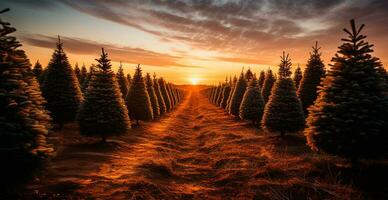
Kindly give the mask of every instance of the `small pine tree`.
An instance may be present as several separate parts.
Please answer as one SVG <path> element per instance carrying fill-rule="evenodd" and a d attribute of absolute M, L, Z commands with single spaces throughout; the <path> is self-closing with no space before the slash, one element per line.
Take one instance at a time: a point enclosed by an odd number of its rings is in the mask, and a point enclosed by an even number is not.
<path fill-rule="evenodd" d="M 250 82 L 248 87 L 243 97 L 242 101 L 240 105 L 240 111 L 239 115 L 241 119 L 248 120 L 252 121 L 253 124 L 257 124 L 256 123 L 261 121 L 263 113 L 264 107 L 264 101 L 262 97 L 260 89 L 258 85 L 258 82 L 256 78 L 253 78 Z"/>
<path fill-rule="evenodd" d="M 137 120 L 136 121 L 136 125 L 139 126 L 139 120 L 146 121 L 152 120 L 153 118 L 153 113 L 150 98 L 148 94 L 146 84 L 142 75 L 142 71 L 141 70 L 140 65 L 138 65 L 135 72 L 130 89 L 129 90 L 126 100 L 127 105 L 131 119 Z"/>
<path fill-rule="evenodd" d="M 246 72 L 244 76 L 245 76 L 245 80 L 248 82 L 250 82 L 250 81 L 254 76 L 254 75 L 250 69 L 250 67 Z"/>
<path fill-rule="evenodd" d="M 156 94 L 159 106 L 160 115 L 164 114 L 166 111 L 166 106 L 161 91 L 158 80 L 156 78 L 156 74 L 154 74 L 153 79 L 155 92 Z"/>
<path fill-rule="evenodd" d="M 170 100 L 171 106 L 171 111 L 175 106 L 175 102 L 172 92 L 171 85 L 170 83 L 166 83 L 166 87 L 168 96 Z"/>
<path fill-rule="evenodd" d="M 155 118 L 159 116 L 160 114 L 160 110 L 158 100 L 154 87 L 154 83 L 149 73 L 147 73 L 146 76 L 146 83 L 148 94 L 149 94 L 152 107 L 153 113 L 153 117 Z"/>
<path fill-rule="evenodd" d="M 234 92 L 237 81 L 237 77 L 235 75 L 231 84 L 231 88 L 229 96 L 227 101 L 227 105 L 225 109 L 228 113 L 229 113 L 231 102 L 232 97 Z"/>
<path fill-rule="evenodd" d="M 74 68 L 74 72 L 76 76 L 79 83 L 80 84 L 82 84 L 81 79 L 81 71 L 78 65 L 78 63 L 76 63 Z"/>
<path fill-rule="evenodd" d="M 236 84 L 231 101 L 230 106 L 229 113 L 235 116 L 239 116 L 239 111 L 240 105 L 247 87 L 247 83 L 243 73 L 241 73 L 239 78 Z"/>
<path fill-rule="evenodd" d="M 307 119 L 307 127 L 305 134 L 307 138 L 308 144 L 312 149 L 347 158 L 355 161 L 360 158 L 377 157 L 387 154 L 388 138 L 388 86 L 379 71 L 381 64 L 378 58 L 372 56 L 372 45 L 365 41 L 366 36 L 360 33 L 365 26 L 356 27 L 354 20 L 350 20 L 351 30 L 344 29 L 348 36 L 340 47 L 337 53 L 332 60 L 333 63 L 322 83 L 319 91 L 319 95 L 313 106 L 309 108 L 309 115 Z"/>
<path fill-rule="evenodd" d="M 19 49 L 21 45 L 14 36 L 9 36 L 17 30 L 12 28 L 9 23 L 4 22 L 0 19 L 0 115 L 0 158 L 2 161 L 0 174 L 1 178 L 0 182 L 1 186 L 0 190 L 2 198 L 15 190 L 19 186 L 32 177 L 47 158 L 53 155 L 54 150 L 50 144 L 48 144 L 46 137 L 51 126 L 51 119 L 44 107 L 45 101 L 41 93 L 36 77 L 31 69 L 31 65 L 24 51 Z"/>
<path fill-rule="evenodd" d="M 43 77 L 42 79 L 43 75 L 43 70 L 42 66 L 39 62 L 39 61 L 38 59 L 34 66 L 32 70 L 32 71 L 34 74 L 40 85 L 41 83 L 42 85 Z"/>
<path fill-rule="evenodd" d="M 166 112 L 170 111 L 172 107 L 171 106 L 171 101 L 168 94 L 165 81 L 164 82 L 163 78 L 161 78 L 158 80 L 160 88 L 166 108 Z"/>
<path fill-rule="evenodd" d="M 82 87 L 81 88 L 84 93 L 86 89 L 87 88 L 90 81 L 95 70 L 96 66 L 93 64 L 92 64 L 89 69 L 89 71 L 86 76 L 82 84 Z"/>
<path fill-rule="evenodd" d="M 92 76 L 88 86 L 85 92 L 85 98 L 80 107 L 77 118 L 79 125 L 80 133 L 87 136 L 100 136 L 105 143 L 108 136 L 125 134 L 129 130 L 130 124 L 127 109 L 114 73 L 111 69 L 111 65 L 107 55 L 102 47 L 102 53 L 100 58 L 95 60 L 99 63 L 98 64 L 95 71 Z"/>
<path fill-rule="evenodd" d="M 302 73 L 302 71 L 299 65 L 298 66 L 294 72 L 293 79 L 295 86 L 296 90 L 298 90 L 299 86 L 303 76 Z"/>
<path fill-rule="evenodd" d="M 86 67 L 84 63 L 81 68 L 81 69 L 80 75 L 79 82 L 81 85 L 82 87 L 83 85 L 88 73 Z"/>
<path fill-rule="evenodd" d="M 229 83 L 225 84 L 225 85 L 222 92 L 222 98 L 221 102 L 220 107 L 224 109 L 226 108 L 228 99 L 229 99 L 229 96 L 231 92 L 231 87 L 230 83 Z"/>
<path fill-rule="evenodd" d="M 130 87 L 132 80 L 132 79 L 130 74 L 128 72 L 127 76 L 127 80 Z"/>
<path fill-rule="evenodd" d="M 55 122 L 59 124 L 62 128 L 63 123 L 73 121 L 75 117 L 79 105 L 83 99 L 79 84 L 76 76 L 68 61 L 67 57 L 63 49 L 62 44 L 58 36 L 58 41 L 56 45 L 56 48 L 48 65 L 42 90 L 44 96 L 47 101 L 47 108 L 50 112 Z"/>
<path fill-rule="evenodd" d="M 286 132 L 295 132 L 304 129 L 304 117 L 302 108 L 301 103 L 296 94 L 296 90 L 292 79 L 290 78 L 291 74 L 291 60 L 288 54 L 286 56 L 284 51 L 281 57 L 281 62 L 279 66 L 278 78 L 275 83 L 274 87 L 272 89 L 271 95 L 269 100 L 265 107 L 262 124 L 265 129 L 269 131 L 280 132 L 281 136 L 284 136 Z"/>
<path fill-rule="evenodd" d="M 117 75 L 116 75 L 120 88 L 121 93 L 124 98 L 126 97 L 129 89 L 129 86 L 128 81 L 124 74 L 124 70 L 123 70 L 121 62 L 120 63 L 119 68 L 117 72 Z"/>
<path fill-rule="evenodd" d="M 275 78 L 272 72 L 273 71 L 269 69 L 266 74 L 265 76 L 265 80 L 263 86 L 262 90 L 261 88 L 261 93 L 263 97 L 265 103 L 267 103 L 270 95 L 271 95 L 272 88 L 274 84 L 276 79 Z"/>
<path fill-rule="evenodd" d="M 316 99 L 318 95 L 318 88 L 320 84 L 321 80 L 325 75 L 325 67 L 323 62 L 321 58 L 320 47 L 318 47 L 318 41 L 312 48 L 313 51 L 310 53 L 310 57 L 305 68 L 303 77 L 297 92 L 298 96 L 301 100 L 305 115 L 307 116 L 308 112 L 307 109 L 313 104 Z"/>
<path fill-rule="evenodd" d="M 264 70 L 262 70 L 259 75 L 258 84 L 260 88 L 263 88 L 264 83 L 265 79 L 265 74 Z"/>

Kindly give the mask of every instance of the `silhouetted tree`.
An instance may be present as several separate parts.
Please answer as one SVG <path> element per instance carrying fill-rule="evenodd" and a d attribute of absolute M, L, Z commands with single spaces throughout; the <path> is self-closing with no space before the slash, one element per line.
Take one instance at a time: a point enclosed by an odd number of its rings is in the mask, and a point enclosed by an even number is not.
<path fill-rule="evenodd" d="M 245 76 L 245 79 L 248 83 L 254 76 L 254 75 L 250 69 L 250 67 L 246 72 L 244 76 Z"/>
<path fill-rule="evenodd" d="M 311 54 L 310 52 L 310 57 L 307 63 L 306 67 L 304 71 L 304 74 L 299 87 L 297 93 L 302 103 L 302 104 L 304 111 L 306 117 L 308 114 L 307 108 L 311 106 L 313 104 L 317 97 L 318 93 L 318 87 L 320 84 L 321 80 L 325 75 L 325 71 L 324 67 L 325 67 L 321 58 L 320 47 L 318 47 L 318 42 L 316 42 L 314 47 L 313 45 L 312 50 Z"/>
<path fill-rule="evenodd" d="M 263 69 L 262 71 L 260 71 L 258 82 L 259 87 L 262 88 L 263 88 L 264 83 L 265 79 L 265 73 Z"/>
<path fill-rule="evenodd" d="M 241 119 L 248 120 L 252 121 L 254 125 L 255 124 L 261 121 L 263 113 L 264 107 L 264 101 L 261 94 L 260 87 L 259 89 L 257 78 L 253 77 L 248 86 L 243 97 L 241 104 L 240 103 L 239 115 Z"/>
<path fill-rule="evenodd" d="M 304 129 L 304 117 L 302 108 L 301 103 L 296 94 L 296 90 L 292 79 L 290 78 L 291 74 L 291 60 L 288 54 L 286 56 L 284 51 L 281 57 L 281 62 L 279 66 L 278 77 L 272 89 L 271 95 L 269 100 L 265 107 L 262 123 L 263 126 L 266 130 L 276 132 L 280 132 L 282 137 L 287 132 L 295 132 Z"/>
<path fill-rule="evenodd" d="M 229 96 L 231 92 L 231 82 L 227 83 L 226 83 L 223 89 L 222 94 L 222 98 L 220 106 L 221 108 L 225 109 L 227 105 L 227 102 L 229 98 Z"/>
<path fill-rule="evenodd" d="M 166 106 L 161 91 L 158 80 L 156 78 L 156 74 L 154 74 L 154 78 L 153 80 L 154 84 L 154 88 L 156 96 L 158 101 L 159 107 L 160 115 L 164 114 L 166 111 Z"/>
<path fill-rule="evenodd" d="M 82 84 L 81 79 L 81 71 L 78 65 L 78 63 L 76 63 L 74 68 L 74 72 L 76 76 L 79 83 L 80 84 Z"/>
<path fill-rule="evenodd" d="M 120 62 L 119 68 L 117 72 L 117 78 L 120 88 L 121 93 L 124 99 L 126 97 L 129 89 L 129 84 L 127 79 L 124 74 L 123 67 L 122 69 L 122 65 Z"/>
<path fill-rule="evenodd" d="M 263 87 L 261 90 L 261 93 L 265 103 L 267 103 L 270 95 L 271 95 L 272 88 L 276 80 L 272 72 L 273 71 L 269 69 L 266 73 L 264 82 Z"/>
<path fill-rule="evenodd" d="M 231 90 L 227 101 L 227 105 L 225 109 L 229 114 L 229 112 L 231 104 L 231 99 L 232 99 L 236 84 L 237 84 L 237 78 L 238 77 L 234 76 L 231 86 Z"/>
<path fill-rule="evenodd" d="M 39 59 L 35 64 L 32 70 L 35 76 L 39 83 L 40 84 L 42 84 L 43 78 L 43 70 L 42 66 L 39 62 Z"/>
<path fill-rule="evenodd" d="M 230 110 L 229 108 L 229 113 L 235 116 L 239 116 L 239 111 L 240 105 L 247 87 L 247 83 L 243 73 L 241 73 L 239 78 L 236 84 L 231 101 Z"/>
<path fill-rule="evenodd" d="M 294 72 L 293 76 L 293 80 L 295 85 L 296 90 L 298 90 L 299 86 L 303 76 L 302 73 L 302 71 L 299 65 L 298 66 Z"/>
<path fill-rule="evenodd" d="M 14 36 L 9 35 L 17 30 L 12 28 L 9 23 L 3 22 L 0 18 L 0 158 L 2 161 L 1 165 L 0 180 L 1 186 L 0 190 L 3 197 L 18 190 L 17 187 L 29 180 L 44 161 L 53 154 L 54 150 L 47 142 L 46 137 L 51 126 L 50 117 L 44 107 L 45 101 L 41 94 L 38 82 L 31 68 L 31 65 L 24 51 L 19 49 L 21 45 Z"/>
<path fill-rule="evenodd" d="M 350 158 L 355 162 L 358 158 L 382 156 L 387 152 L 388 140 L 388 105 L 387 84 L 377 69 L 381 67 L 381 63 L 378 58 L 372 56 L 372 46 L 365 41 L 366 36 L 360 33 L 364 26 L 356 27 L 354 20 L 350 20 L 351 30 L 344 29 L 348 36 L 340 47 L 337 53 L 332 60 L 333 63 L 322 83 L 318 97 L 313 106 L 309 108 L 310 113 L 307 119 L 307 123 L 308 127 L 305 131 L 308 143 L 312 149 L 348 158 Z"/>
<path fill-rule="evenodd" d="M 80 85 L 81 83 L 81 89 L 83 85 L 88 73 L 86 67 L 84 63 L 81 68 L 80 76 L 79 81 Z"/>
<path fill-rule="evenodd" d="M 96 60 L 98 63 L 85 92 L 85 99 L 80 106 L 77 118 L 79 125 L 80 133 L 87 136 L 97 136 L 101 137 L 103 142 L 106 142 L 107 137 L 114 135 L 120 135 L 125 133 L 129 130 L 130 124 L 127 109 L 114 73 L 111 68 L 111 64 L 107 54 L 102 47 L 102 53 L 100 58 Z"/>
<path fill-rule="evenodd" d="M 139 64 L 136 68 L 135 74 L 134 74 L 131 86 L 130 88 L 126 99 L 130 117 L 135 120 L 136 120 L 136 124 L 138 127 L 139 123 L 139 120 L 146 121 L 152 120 L 153 118 L 153 113 L 150 98 L 148 94 L 146 84 L 142 75 L 141 69 Z"/>
<path fill-rule="evenodd" d="M 79 84 L 76 76 L 72 68 L 69 63 L 66 55 L 62 47 L 62 44 L 58 36 L 58 41 L 56 45 L 56 48 L 48 65 L 47 70 L 42 88 L 43 94 L 47 101 L 47 108 L 51 113 L 51 115 L 56 123 L 57 123 L 62 127 L 63 123 L 73 121 L 75 117 L 79 105 L 83 99 Z"/>
<path fill-rule="evenodd" d="M 155 118 L 159 116 L 160 114 L 160 110 L 158 100 L 154 87 L 154 83 L 149 73 L 147 73 L 146 76 L 146 83 L 148 94 L 149 94 L 152 107 L 153 113 L 153 117 Z"/>
<path fill-rule="evenodd" d="M 84 93 L 85 91 L 88 86 L 89 82 L 91 79 L 96 67 L 94 66 L 96 65 L 92 64 L 89 69 L 89 71 L 84 79 L 83 84 L 82 82 L 82 86 L 81 88 Z"/>

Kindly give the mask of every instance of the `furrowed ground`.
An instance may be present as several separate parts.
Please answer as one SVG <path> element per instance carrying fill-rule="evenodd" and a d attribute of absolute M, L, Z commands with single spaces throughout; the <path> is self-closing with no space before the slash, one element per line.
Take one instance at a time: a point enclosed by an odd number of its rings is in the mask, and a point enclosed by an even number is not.
<path fill-rule="evenodd" d="M 54 133 L 50 140 L 60 146 L 57 155 L 41 177 L 30 184 L 25 196 L 37 199 L 71 198 L 76 199 L 93 198 L 102 199 L 341 199 L 386 198 L 384 192 L 387 186 L 378 182 L 386 183 L 387 174 L 376 173 L 354 176 L 355 172 L 349 169 L 343 161 L 334 158 L 313 153 L 307 147 L 302 134 L 288 136 L 281 138 L 274 134 L 265 133 L 261 130 L 228 115 L 221 109 L 210 104 L 198 87 L 188 88 L 185 99 L 175 110 L 156 122 L 147 123 L 141 128 L 131 130 L 127 135 L 110 139 L 108 144 L 99 144 L 97 139 L 86 138 L 79 136 L 74 125 L 68 125 L 60 132 Z M 366 185 L 357 185 L 357 182 L 367 183 Z"/>

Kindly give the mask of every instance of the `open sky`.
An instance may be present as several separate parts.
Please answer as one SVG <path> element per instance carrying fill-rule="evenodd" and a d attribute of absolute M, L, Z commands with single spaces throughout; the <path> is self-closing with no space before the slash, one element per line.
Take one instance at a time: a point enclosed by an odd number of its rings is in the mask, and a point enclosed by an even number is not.
<path fill-rule="evenodd" d="M 106 48 L 116 71 L 119 61 L 123 61 L 125 72 L 132 74 L 137 63 L 143 65 L 143 71 L 156 73 L 175 83 L 184 84 L 196 79 L 202 84 L 213 84 L 225 79 L 225 75 L 240 74 L 242 67 L 250 68 L 258 74 L 260 70 L 271 68 L 275 70 L 283 50 L 290 53 L 294 67 L 300 64 L 303 68 L 307 61 L 311 47 L 317 40 L 321 46 L 325 64 L 329 64 L 338 47 L 341 43 L 341 38 L 346 37 L 342 29 L 349 26 L 349 20 L 354 18 L 358 24 L 366 23 L 365 33 L 369 42 L 375 45 L 375 54 L 387 67 L 388 61 L 388 0 L 382 0 L 108 0 L 0 0 L 2 9 L 8 7 L 12 10 L 1 15 L 2 20 L 9 21 L 18 30 L 17 35 L 33 64 L 38 59 L 45 67 L 50 59 L 57 38 L 60 34 L 72 66 L 76 63 L 90 65 L 99 56 L 101 47 Z"/>

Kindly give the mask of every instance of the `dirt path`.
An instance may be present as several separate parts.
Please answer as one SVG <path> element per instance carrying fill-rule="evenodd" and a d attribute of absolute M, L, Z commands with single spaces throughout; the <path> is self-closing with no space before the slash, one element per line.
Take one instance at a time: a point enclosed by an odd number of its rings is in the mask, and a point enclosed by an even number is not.
<path fill-rule="evenodd" d="M 221 109 L 211 105 L 198 89 L 193 89 L 187 93 L 184 101 L 172 112 L 157 122 L 147 123 L 144 128 L 133 130 L 126 136 L 112 139 L 110 144 L 101 149 L 101 144 L 76 142 L 76 144 L 66 145 L 59 152 L 45 176 L 30 187 L 40 197 L 88 197 L 101 199 L 256 199 L 288 199 L 286 195 L 295 190 L 318 190 L 313 185 L 311 189 L 306 186 L 306 178 L 302 180 L 294 178 L 301 175 L 308 166 L 299 163 L 309 162 L 304 155 L 308 152 L 304 145 L 304 141 L 297 139 L 285 142 L 276 137 L 266 136 L 260 131 L 246 123 L 236 120 L 229 116 Z M 286 150 L 289 155 L 283 155 Z"/>

